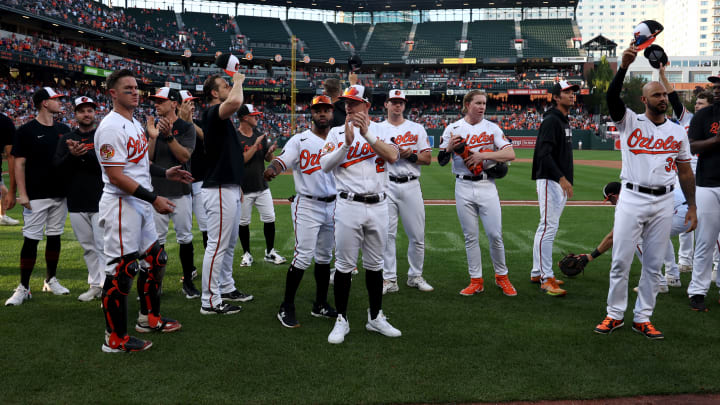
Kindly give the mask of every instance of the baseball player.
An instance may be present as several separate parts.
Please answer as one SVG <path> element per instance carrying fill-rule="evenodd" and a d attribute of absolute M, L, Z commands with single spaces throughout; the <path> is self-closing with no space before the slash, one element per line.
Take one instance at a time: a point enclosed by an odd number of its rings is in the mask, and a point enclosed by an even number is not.
<path fill-rule="evenodd" d="M 15 204 L 15 196 L 17 192 L 14 171 L 14 159 L 11 152 L 16 130 L 14 123 L 7 115 L 0 113 L 0 154 L 4 153 L 8 163 L 9 184 L 5 188 L 4 180 L 0 174 L 0 193 L 2 196 L 0 199 L 0 225 L 18 225 L 19 221 L 9 216 L 6 211 L 13 208 Z"/>
<path fill-rule="evenodd" d="M 370 99 L 367 88 L 361 85 L 352 85 L 343 92 L 347 115 L 345 125 L 331 129 L 322 150 L 320 164 L 324 172 L 334 172 L 338 193 L 335 214 L 336 273 L 334 279 L 334 293 L 338 315 L 333 329 L 328 337 L 328 343 L 341 344 L 349 331 L 347 312 L 351 282 L 351 274 L 357 263 L 359 248 L 363 253 L 363 265 L 366 271 L 366 286 L 369 297 L 368 321 L 365 329 L 391 337 L 399 337 L 402 333 L 388 322 L 382 311 L 382 279 L 383 259 L 388 233 L 388 211 L 385 192 L 387 187 L 387 163 L 395 163 L 399 156 L 398 149 L 387 140 L 377 139 L 384 131 L 369 119 Z"/>
<path fill-rule="evenodd" d="M 713 103 L 711 107 L 697 111 L 690 123 L 688 134 L 691 144 L 691 153 L 698 154 L 697 171 L 697 188 L 698 216 L 702 218 L 697 227 L 693 263 L 692 278 L 688 288 L 691 309 L 698 311 L 707 311 L 704 299 L 711 283 L 713 252 L 720 230 L 720 171 L 718 164 L 720 160 L 720 107 L 720 76 L 711 76 L 707 79 L 712 83 Z"/>
<path fill-rule="evenodd" d="M 61 135 L 70 132 L 70 128 L 55 121 L 53 116 L 63 111 L 59 99 L 65 96 L 57 93 L 51 87 L 44 87 L 34 93 L 32 99 L 37 112 L 37 117 L 19 128 L 17 132 L 11 154 L 15 157 L 15 177 L 19 196 L 16 202 L 24 207 L 23 245 L 20 254 L 20 284 L 4 305 L 16 306 L 31 298 L 29 283 L 36 259 L 38 242 L 43 239 L 43 231 L 47 238 L 45 256 L 47 267 L 43 290 L 58 295 L 69 294 L 69 290 L 60 284 L 56 277 L 57 268 L 61 247 L 61 239 L 67 214 L 63 175 L 52 166 L 52 159 Z"/>
<path fill-rule="evenodd" d="M 207 247 L 207 217 L 201 195 L 202 186 L 206 171 L 204 140 L 204 134 L 201 121 L 193 118 L 195 115 L 195 101 L 199 98 L 193 96 L 188 90 L 180 90 L 182 101 L 179 109 L 178 116 L 185 121 L 193 123 L 196 134 L 195 147 L 192 152 L 191 159 L 191 171 L 192 175 L 195 180 L 192 184 L 192 209 L 203 238 L 203 247 Z M 193 272 L 193 280 L 196 276 L 196 272 Z"/>
<path fill-rule="evenodd" d="M 276 316 L 283 326 L 290 328 L 300 327 L 295 310 L 295 295 L 305 271 L 315 258 L 316 299 L 310 314 L 316 317 L 337 318 L 337 312 L 327 303 L 327 295 L 330 273 L 330 264 L 334 242 L 334 219 L 336 193 L 335 179 L 332 175 L 321 170 L 319 158 L 331 125 L 333 106 L 328 96 L 317 96 L 312 99 L 310 107 L 312 122 L 312 128 L 291 137 L 284 147 L 282 152 L 264 172 L 265 179 L 270 180 L 289 168 L 292 168 L 296 194 L 292 202 L 291 212 L 295 234 L 295 253 L 287 274 L 284 299 Z"/>
<path fill-rule="evenodd" d="M 389 139 L 399 148 L 399 161 L 388 165 L 388 216 L 389 220 L 387 244 L 384 255 L 383 293 L 398 292 L 396 254 L 396 238 L 399 214 L 409 241 L 407 256 L 409 266 L 407 285 L 422 291 L 433 291 L 433 287 L 423 278 L 425 216 L 424 203 L 419 181 L 420 173 L 420 165 L 429 165 L 431 161 L 431 151 L 425 129 L 419 124 L 405 119 L 403 115 L 406 105 L 406 96 L 403 90 L 395 89 L 390 91 L 385 106 L 387 110 L 387 119 L 378 126 L 384 131 L 384 139 Z"/>
<path fill-rule="evenodd" d="M 666 272 L 668 265 L 672 266 L 671 272 L 666 274 L 668 285 L 674 287 L 680 287 L 681 284 L 679 276 L 679 272 L 692 272 L 692 259 L 694 248 L 694 232 L 681 232 L 679 236 L 678 263 L 677 264 L 673 253 L 673 263 L 665 262 Z M 681 102 L 679 97 L 673 86 L 666 77 L 665 72 L 665 65 L 660 65 L 659 72 L 659 76 L 661 83 L 665 86 L 668 91 L 668 100 L 673 109 L 673 116 L 678 120 L 680 125 L 687 131 L 694 114 L 688 111 Z M 695 112 L 711 105 L 713 97 L 711 92 L 701 92 L 696 96 Z M 698 154 L 692 154 L 691 166 L 694 174 L 696 173 Z M 675 188 L 680 188 L 679 180 L 676 180 Z"/>
<path fill-rule="evenodd" d="M 191 180 L 189 173 L 180 171 L 178 166 L 166 171 L 151 165 L 148 156 L 148 142 L 142 126 L 132 115 L 139 102 L 138 85 L 132 72 L 124 69 L 115 71 L 107 79 L 106 86 L 113 103 L 113 109 L 101 122 L 96 131 L 94 141 L 96 154 L 101 166 L 104 185 L 103 192 L 99 205 L 100 225 L 103 230 L 104 253 L 108 260 L 102 300 L 106 323 L 106 333 L 102 351 L 109 353 L 142 351 L 151 347 L 153 343 L 127 335 L 127 296 L 130 291 L 135 275 L 139 272 L 137 286 L 140 302 L 140 310 L 135 330 L 142 333 L 153 332 L 174 332 L 182 327 L 178 321 L 160 316 L 160 291 L 167 255 L 157 239 L 152 210 L 166 214 L 173 211 L 174 203 L 152 191 L 151 175 L 165 175 L 169 178 Z"/>
<path fill-rule="evenodd" d="M 686 133 L 682 127 L 666 118 L 667 104 L 667 91 L 660 82 L 649 82 L 643 88 L 642 102 L 646 105 L 645 114 L 639 115 L 626 107 L 620 96 L 623 81 L 629 66 L 636 58 L 637 50 L 633 45 L 624 51 L 621 64 L 607 92 L 607 101 L 611 117 L 620 132 L 622 163 L 621 177 L 623 190 L 618 199 L 613 226 L 613 251 L 607 305 L 607 317 L 594 329 L 597 333 L 608 334 L 623 325 L 628 295 L 628 278 L 635 248 L 641 237 L 643 242 L 642 269 L 635 309 L 632 329 L 651 339 L 663 339 L 664 335 L 651 324 L 650 318 L 654 309 L 662 275 L 661 268 L 672 226 L 673 212 L 673 194 L 676 171 L 689 209 L 685 218 L 692 231 L 697 224 L 694 187 L 694 178 L 690 164 L 691 157 Z"/>
<path fill-rule="evenodd" d="M 673 192 L 673 214 L 671 232 L 671 236 L 681 235 L 687 232 L 690 224 L 686 222 L 687 206 L 683 193 L 678 187 Z M 670 292 L 668 287 L 671 275 L 672 268 L 668 263 L 674 263 L 674 248 L 671 240 L 668 240 L 665 255 L 665 267 L 666 277 L 661 277 L 658 292 L 663 293 Z M 617 205 L 617 201 L 622 188 L 622 184 L 618 182 L 612 182 L 605 185 L 603 191 L 605 199 L 613 205 Z M 613 244 L 613 231 L 611 230 L 592 253 L 585 255 L 590 262 L 611 248 Z M 635 254 L 642 264 L 643 249 L 643 243 L 640 239 L 635 247 Z M 635 292 L 639 291 L 639 287 L 634 287 Z"/>
<path fill-rule="evenodd" d="M 99 203 L 104 186 L 101 169 L 94 151 L 94 140 L 96 121 L 95 114 L 97 105 L 90 97 L 81 96 L 74 99 L 74 114 L 79 127 L 60 138 L 53 161 L 54 165 L 67 175 L 66 187 L 67 203 L 70 219 L 74 234 L 84 252 L 83 257 L 88 269 L 88 279 L 89 289 L 78 297 L 79 301 L 87 302 L 101 297 L 105 276 L 106 261 L 103 251 L 103 233 L 99 225 Z"/>
<path fill-rule="evenodd" d="M 154 118 L 148 117 L 147 133 L 149 137 L 148 142 L 148 153 L 152 162 L 163 167 L 173 167 L 179 165 L 185 170 L 189 170 L 190 158 L 195 147 L 196 134 L 194 124 L 180 119 L 176 113 L 179 104 L 182 100 L 179 91 L 168 87 L 161 87 L 156 94 L 149 96 L 154 102 L 160 120 L 156 123 Z M 199 298 L 200 294 L 193 282 L 192 274 L 195 268 L 193 263 L 194 251 L 192 241 L 192 207 L 191 186 L 171 181 L 163 177 L 152 177 L 153 190 L 160 195 L 169 199 L 174 205 L 174 211 L 169 214 L 154 213 L 154 220 L 160 246 L 164 249 L 166 243 L 170 220 L 172 219 L 179 248 L 180 261 L 183 271 L 183 284 L 182 289 L 187 299 Z"/>
<path fill-rule="evenodd" d="M 251 104 L 245 104 L 238 112 L 240 123 L 239 130 L 241 142 L 244 152 L 243 156 L 245 164 L 242 188 L 244 194 L 239 229 L 239 237 L 244 252 L 240 266 L 252 266 L 253 258 L 250 252 L 250 231 L 249 227 L 252 215 L 252 207 L 256 206 L 260 214 L 260 219 L 264 226 L 263 231 L 265 237 L 266 247 L 264 261 L 278 265 L 283 263 L 287 260 L 274 249 L 275 229 L 275 216 L 271 193 L 267 182 L 262 175 L 265 169 L 264 161 L 272 161 L 277 146 L 276 142 L 270 145 L 265 140 L 266 135 L 261 134 L 257 127 L 260 114 Z"/>
<path fill-rule="evenodd" d="M 531 282 L 540 284 L 541 289 L 548 295 L 558 297 L 566 295 L 566 291 L 560 287 L 561 281 L 555 278 L 552 266 L 553 243 L 559 226 L 559 221 L 567 201 L 573 194 L 573 173 L 572 132 L 567 114 L 575 103 L 575 94 L 579 89 L 579 85 L 572 85 L 565 81 L 560 81 L 554 85 L 551 91 L 553 108 L 546 112 L 540 127 L 534 151 L 531 178 L 535 180 L 540 213 L 540 221 L 535 235 L 533 249 L 533 267 L 531 271 Z"/>
<path fill-rule="evenodd" d="M 241 207 L 243 171 L 242 148 L 239 135 L 232 121 L 232 116 L 242 107 L 244 74 L 226 70 L 227 73 L 233 73 L 233 84 L 232 88 L 220 75 L 211 75 L 204 81 L 203 90 L 208 106 L 202 117 L 207 168 L 202 187 L 202 197 L 207 215 L 208 233 L 208 241 L 203 262 L 202 281 L 201 314 L 234 314 L 240 311 L 242 307 L 229 304 L 223 301 L 235 301 L 244 302 L 252 300 L 254 296 L 245 294 L 236 288 L 232 275 L 233 253 L 238 237 L 238 230 Z"/>
<path fill-rule="evenodd" d="M 441 166 L 446 165 L 452 157 L 452 171 L 456 178 L 455 189 L 456 209 L 464 234 L 469 273 L 471 278 L 470 284 L 459 293 L 468 296 L 485 291 L 482 275 L 481 253 L 479 243 L 478 215 L 481 220 L 489 241 L 490 253 L 495 272 L 495 283 L 506 296 L 517 296 L 517 291 L 509 281 L 502 234 L 501 211 L 500 202 L 494 179 L 489 177 L 485 171 L 477 175 L 469 171 L 486 160 L 493 160 L 499 162 L 511 161 L 515 159 L 514 149 L 498 126 L 484 118 L 487 99 L 486 94 L 480 90 L 472 90 L 463 97 L 463 118 L 448 125 L 443 133 L 438 161 Z M 463 145 L 471 151 L 465 160 L 454 151 Z"/>

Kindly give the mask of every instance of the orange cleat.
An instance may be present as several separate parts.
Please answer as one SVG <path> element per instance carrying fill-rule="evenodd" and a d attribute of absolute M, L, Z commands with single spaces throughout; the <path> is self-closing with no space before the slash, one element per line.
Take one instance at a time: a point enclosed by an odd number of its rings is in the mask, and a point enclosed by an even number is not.
<path fill-rule="evenodd" d="M 551 296 L 558 297 L 565 296 L 567 292 L 564 289 L 560 288 L 558 283 L 553 276 L 553 278 L 548 278 L 545 282 L 541 284 L 541 288 L 546 294 Z"/>
<path fill-rule="evenodd" d="M 495 284 L 502 289 L 503 294 L 507 296 L 517 296 L 517 291 L 511 283 L 507 275 L 495 275 Z"/>
<path fill-rule="evenodd" d="M 471 282 L 467 287 L 460 291 L 460 295 L 466 296 L 470 296 L 484 291 L 483 278 L 471 278 Z"/>

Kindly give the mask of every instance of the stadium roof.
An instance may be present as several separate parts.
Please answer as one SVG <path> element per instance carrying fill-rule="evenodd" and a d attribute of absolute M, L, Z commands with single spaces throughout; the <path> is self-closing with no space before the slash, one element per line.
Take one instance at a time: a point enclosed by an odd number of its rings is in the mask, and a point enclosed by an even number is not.
<path fill-rule="evenodd" d="M 278 6 L 284 7 L 318 9 L 348 12 L 358 12 L 412 10 L 464 9 L 491 8 L 537 8 L 560 7 L 576 7 L 579 0 L 242 0 L 237 3 Z"/>

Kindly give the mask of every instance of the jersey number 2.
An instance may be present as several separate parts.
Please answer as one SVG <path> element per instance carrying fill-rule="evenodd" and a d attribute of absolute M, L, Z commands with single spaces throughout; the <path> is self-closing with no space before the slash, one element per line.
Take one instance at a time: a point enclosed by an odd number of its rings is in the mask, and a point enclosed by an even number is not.
<path fill-rule="evenodd" d="M 670 157 L 669 156 L 666 160 L 667 164 L 665 167 L 666 172 L 677 171 L 677 167 L 674 158 Z"/>
<path fill-rule="evenodd" d="M 376 165 L 376 172 L 379 173 L 385 172 L 385 162 L 383 158 L 378 157 L 375 161 Z"/>

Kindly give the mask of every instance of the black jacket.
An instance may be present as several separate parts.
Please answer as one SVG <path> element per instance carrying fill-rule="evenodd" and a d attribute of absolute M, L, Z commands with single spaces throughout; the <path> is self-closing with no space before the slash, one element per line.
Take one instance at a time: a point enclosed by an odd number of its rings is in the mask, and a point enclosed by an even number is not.
<path fill-rule="evenodd" d="M 536 142 L 533 158 L 532 175 L 532 180 L 543 179 L 548 179 L 558 182 L 560 178 L 564 176 L 573 185 L 573 165 L 572 142 L 572 131 L 570 127 L 568 117 L 557 109 L 553 108 L 544 114 L 544 118 L 541 124 Z"/>
<path fill-rule="evenodd" d="M 67 203 L 69 212 L 98 212 L 100 200 L 104 186 L 101 169 L 94 148 L 94 137 L 95 129 L 87 133 L 82 133 L 77 128 L 61 137 L 57 145 L 57 149 L 53 158 L 53 165 L 64 174 Z M 87 151 L 84 155 L 75 156 L 70 153 L 66 140 L 75 140 L 84 145 Z"/>

